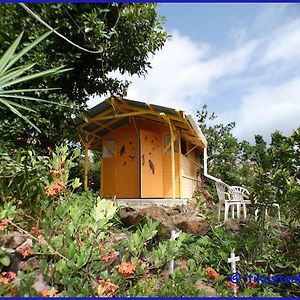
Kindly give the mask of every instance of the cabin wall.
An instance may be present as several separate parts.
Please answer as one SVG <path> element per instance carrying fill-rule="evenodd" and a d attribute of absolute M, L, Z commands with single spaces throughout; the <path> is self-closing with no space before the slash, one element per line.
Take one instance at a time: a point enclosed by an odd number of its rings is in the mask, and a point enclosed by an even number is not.
<path fill-rule="evenodd" d="M 138 136 L 134 124 L 130 122 L 112 132 L 105 135 L 103 140 L 110 139 L 115 139 L 115 148 L 116 156 L 104 158 L 102 160 L 102 186 L 101 197 L 110 197 L 115 194 L 119 198 L 139 198 L 139 189 L 138 166 L 139 161 L 138 156 Z"/>
<path fill-rule="evenodd" d="M 171 154 L 164 154 L 163 157 L 163 177 L 164 189 L 164 193 L 163 197 L 166 198 L 172 198 L 173 196 L 172 183 L 172 165 Z M 176 186 L 175 192 L 176 198 L 180 198 L 180 182 L 179 178 L 180 174 L 179 169 L 179 161 L 180 155 L 179 153 L 175 153 L 175 188 Z"/>
<path fill-rule="evenodd" d="M 191 198 L 196 190 L 198 186 L 199 182 L 198 181 L 197 175 L 200 171 L 200 166 L 199 168 L 200 162 L 200 155 L 199 151 L 195 150 L 193 150 L 185 156 L 186 155 L 181 154 L 180 156 L 181 160 L 182 172 L 182 198 Z M 190 150 L 191 149 L 192 145 L 189 145 Z"/>
<path fill-rule="evenodd" d="M 130 122 L 110 133 L 103 136 L 104 140 L 114 139 L 116 156 L 110 157 L 104 157 L 102 160 L 102 184 L 101 193 L 102 197 L 112 197 L 115 195 L 119 198 L 140 198 L 140 190 L 144 191 L 140 184 L 145 184 L 153 189 L 156 193 L 151 196 L 148 189 L 147 198 L 173 198 L 172 187 L 172 171 L 171 154 L 164 153 L 164 134 L 169 133 L 169 127 L 163 124 L 143 119 L 136 118 L 136 126 Z M 175 198 L 191 198 L 198 185 L 197 179 L 197 174 L 200 170 L 200 151 L 195 149 L 187 154 L 187 158 L 185 155 L 175 152 Z M 149 156 L 145 156 L 145 167 L 148 167 L 149 159 L 155 163 L 155 174 L 153 178 L 147 173 L 144 177 L 144 183 L 141 182 L 142 158 L 138 158 L 139 152 L 139 140 L 137 131 L 148 131 L 147 136 L 151 137 L 153 135 L 155 140 L 156 134 L 151 134 L 151 132 L 161 134 L 161 139 L 158 135 L 157 141 L 161 140 L 162 146 L 149 144 L 145 144 L 143 150 Z M 155 160 L 149 153 L 153 150 L 153 146 L 161 148 L 161 164 L 156 156 Z M 186 152 L 194 146 L 187 142 Z M 158 183 L 163 185 L 163 189 L 157 189 Z"/>

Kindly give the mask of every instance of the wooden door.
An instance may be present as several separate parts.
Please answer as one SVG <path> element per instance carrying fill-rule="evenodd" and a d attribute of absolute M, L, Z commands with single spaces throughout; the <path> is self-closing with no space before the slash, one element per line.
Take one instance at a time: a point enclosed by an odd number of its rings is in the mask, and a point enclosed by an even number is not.
<path fill-rule="evenodd" d="M 141 183 L 141 198 L 163 198 L 163 149 L 162 136 L 160 133 L 143 130 L 140 130 L 140 161 Z"/>

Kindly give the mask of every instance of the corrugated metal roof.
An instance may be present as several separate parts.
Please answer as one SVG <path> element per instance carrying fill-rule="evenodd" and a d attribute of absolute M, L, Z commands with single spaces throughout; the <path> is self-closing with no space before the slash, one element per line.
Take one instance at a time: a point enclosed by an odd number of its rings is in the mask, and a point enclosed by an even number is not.
<path fill-rule="evenodd" d="M 154 104 L 150 104 L 152 108 L 150 108 L 148 103 L 127 99 L 121 98 L 117 98 L 111 97 L 95 106 L 88 111 L 85 115 L 89 122 L 83 121 L 82 120 L 79 124 L 82 130 L 92 135 L 101 137 L 110 132 L 107 128 L 102 128 L 111 121 L 111 117 L 110 119 L 102 119 L 101 123 L 93 119 L 98 115 L 104 113 L 105 117 L 110 116 L 114 116 L 118 114 L 122 114 L 122 112 L 118 110 L 118 106 L 115 106 L 108 102 L 110 99 L 122 101 L 119 104 L 125 103 L 129 108 L 136 107 L 138 111 L 138 109 L 143 109 L 151 111 L 151 109 L 157 112 L 165 114 L 172 118 L 173 117 L 180 118 L 175 122 L 188 122 L 190 125 L 189 133 L 197 139 L 201 141 L 204 146 L 207 144 L 206 140 L 204 136 L 196 122 L 191 115 L 185 116 L 183 111 L 178 110 L 171 108 L 158 105 Z M 114 129 L 120 127 L 129 122 L 129 116 L 121 118 L 115 122 L 108 127 Z M 113 107 L 114 109 L 110 112 L 106 113 L 104 112 L 108 110 Z M 95 128 L 99 127 L 99 131 L 95 132 Z M 104 125 L 101 129 L 101 124 Z M 144 115 L 140 115 L 141 118 Z M 182 114 L 182 117 L 179 116 Z"/>

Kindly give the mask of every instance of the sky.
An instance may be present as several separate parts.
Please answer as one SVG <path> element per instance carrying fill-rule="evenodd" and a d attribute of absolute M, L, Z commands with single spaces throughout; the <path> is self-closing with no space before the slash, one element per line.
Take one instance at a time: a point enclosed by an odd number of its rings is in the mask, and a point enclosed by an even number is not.
<path fill-rule="evenodd" d="M 236 122 L 234 133 L 240 140 L 244 139 L 253 144 L 255 134 L 261 134 L 269 142 L 271 132 L 278 130 L 287 135 L 300 126 L 300 6 L 296 4 L 211 4 L 165 3 L 159 5 L 158 14 L 166 17 L 165 28 L 172 37 L 166 42 L 165 46 L 150 59 L 152 66 L 146 77 L 111 75 L 116 77 L 126 79 L 132 82 L 128 90 L 127 98 L 166 106 L 183 110 L 194 115 L 206 104 L 210 113 L 214 112 L 219 117 L 216 121 L 225 124 L 232 121 Z M 96 105 L 101 100 L 97 97 L 89 102 L 90 107 Z"/>

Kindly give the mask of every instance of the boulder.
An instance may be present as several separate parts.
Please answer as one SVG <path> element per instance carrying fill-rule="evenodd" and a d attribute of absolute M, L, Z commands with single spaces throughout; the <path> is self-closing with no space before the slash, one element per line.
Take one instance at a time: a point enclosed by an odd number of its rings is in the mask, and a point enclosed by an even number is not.
<path fill-rule="evenodd" d="M 231 218 L 227 219 L 224 223 L 224 227 L 225 225 L 226 230 L 233 234 L 239 234 L 241 229 L 241 227 L 239 223 L 239 220 L 238 219 L 234 219 Z"/>
<path fill-rule="evenodd" d="M 200 236 L 205 235 L 209 232 L 210 228 L 209 224 L 202 218 L 195 215 L 196 212 L 194 207 L 178 206 L 170 208 L 165 208 L 153 205 L 147 207 L 139 209 L 134 209 L 130 207 L 126 207 L 121 209 L 120 213 L 120 217 L 123 224 L 128 227 L 138 225 L 142 218 L 149 217 L 153 220 L 158 221 L 160 224 L 158 228 L 160 238 L 170 238 L 171 229 L 172 230 L 176 228 L 180 229 L 185 232 L 189 233 L 195 236 Z"/>
<path fill-rule="evenodd" d="M 176 227 L 187 233 L 191 234 L 195 236 L 201 236 L 205 235 L 209 232 L 210 228 L 210 226 L 207 221 L 200 217 L 194 216 L 190 217 L 180 216 L 175 218 L 174 222 Z"/>
<path fill-rule="evenodd" d="M 10 234 L 0 236 L 0 246 L 5 246 L 3 247 L 15 249 L 26 241 L 27 237 L 26 235 L 17 231 L 13 231 L 9 233 Z"/>
<path fill-rule="evenodd" d="M 203 296 L 210 297 L 217 297 L 219 296 L 216 291 L 213 287 L 205 283 L 200 279 L 198 280 L 197 280 L 194 286 L 196 290 L 201 290 L 199 291 L 203 292 Z"/>

